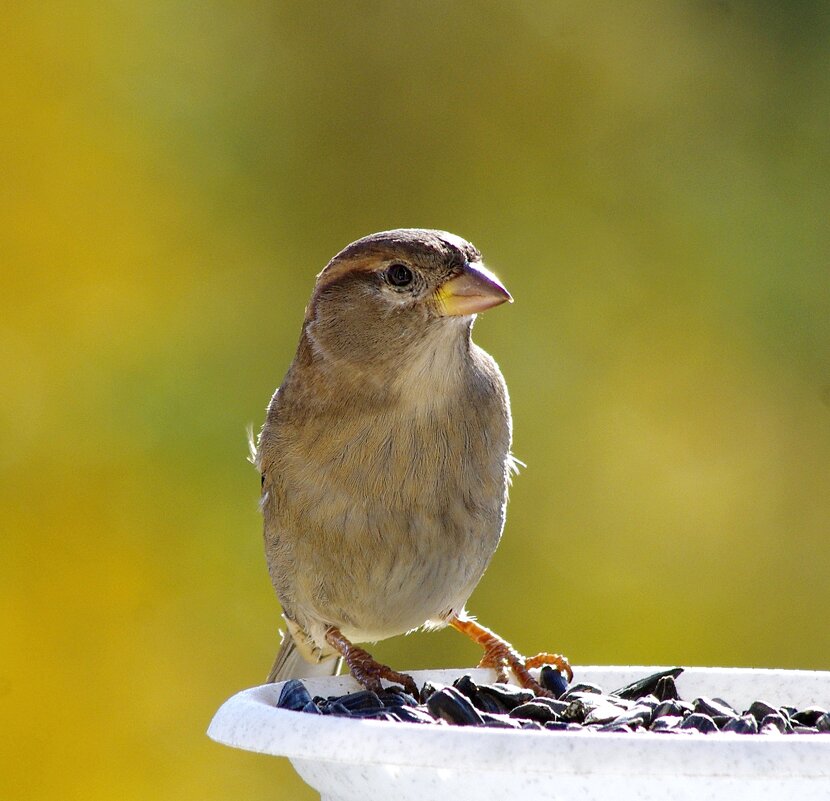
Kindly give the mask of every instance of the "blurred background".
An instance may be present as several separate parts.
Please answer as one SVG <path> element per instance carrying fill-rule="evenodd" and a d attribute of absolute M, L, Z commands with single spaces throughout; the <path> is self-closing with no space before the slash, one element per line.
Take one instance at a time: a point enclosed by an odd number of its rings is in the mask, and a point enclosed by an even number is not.
<path fill-rule="evenodd" d="M 517 299 L 478 320 L 475 339 L 499 360 L 513 396 L 516 455 L 528 464 L 513 487 L 505 538 L 469 609 L 524 651 L 561 650 L 576 664 L 713 665 L 830 669 L 830 225 L 830 15 L 825 2 L 600 2 L 278 2 L 6 3 L 0 60 L 0 226 L 2 270 L 0 446 L 0 700 L 3 710 L 0 797 L 11 799 L 313 799 L 286 761 L 220 748 L 203 734 L 215 708 L 234 691 L 262 682 L 275 654 L 279 611 L 262 558 L 257 474 L 246 461 L 245 426 L 261 424 L 266 404 L 291 360 L 315 274 L 336 251 L 360 235 L 397 226 L 443 227 L 474 241 Z M 452 631 L 403 637 L 376 646 L 375 655 L 402 669 L 473 665 L 479 651 Z"/>

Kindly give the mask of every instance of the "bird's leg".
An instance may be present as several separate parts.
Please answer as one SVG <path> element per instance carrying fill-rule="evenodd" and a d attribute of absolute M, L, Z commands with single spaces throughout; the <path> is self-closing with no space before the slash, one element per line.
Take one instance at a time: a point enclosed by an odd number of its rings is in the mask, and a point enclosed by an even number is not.
<path fill-rule="evenodd" d="M 385 665 L 376 661 L 369 653 L 353 644 L 336 627 L 329 627 L 325 633 L 326 642 L 341 655 L 346 663 L 353 677 L 365 688 L 377 692 L 382 689 L 381 679 L 385 679 L 402 685 L 407 692 L 417 697 L 418 689 L 412 677 L 406 674 L 400 673 Z"/>
<path fill-rule="evenodd" d="M 506 672 L 508 668 L 512 671 L 521 685 L 539 695 L 551 695 L 551 693 L 541 686 L 530 674 L 530 669 L 547 664 L 554 665 L 558 671 L 565 671 L 569 681 L 573 678 L 573 672 L 566 658 L 557 654 L 542 653 L 527 658 L 518 653 L 513 646 L 490 630 L 467 617 L 454 616 L 447 621 L 452 627 L 471 638 L 486 650 L 479 666 L 494 668 L 497 674 L 497 681 L 506 681 Z"/>

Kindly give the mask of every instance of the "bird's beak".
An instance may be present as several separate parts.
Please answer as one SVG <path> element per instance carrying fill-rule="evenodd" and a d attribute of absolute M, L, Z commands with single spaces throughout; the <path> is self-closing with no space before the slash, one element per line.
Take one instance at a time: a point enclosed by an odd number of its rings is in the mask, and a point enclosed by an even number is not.
<path fill-rule="evenodd" d="M 512 297 L 496 276 L 480 263 L 467 263 L 461 273 L 441 285 L 434 293 L 434 297 L 441 314 L 448 316 L 472 315 L 506 302 L 512 302 Z"/>

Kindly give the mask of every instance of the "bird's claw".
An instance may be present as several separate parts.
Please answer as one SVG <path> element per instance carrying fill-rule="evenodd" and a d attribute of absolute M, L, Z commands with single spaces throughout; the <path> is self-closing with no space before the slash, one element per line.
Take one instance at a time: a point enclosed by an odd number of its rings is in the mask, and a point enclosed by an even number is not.
<path fill-rule="evenodd" d="M 545 688 L 531 675 L 530 670 L 547 664 L 552 665 L 560 672 L 564 671 L 570 683 L 573 677 L 573 672 L 567 659 L 560 654 L 540 653 L 530 657 L 524 657 L 509 643 L 488 629 L 469 619 L 454 618 L 449 621 L 452 626 L 473 639 L 485 648 L 485 653 L 478 667 L 495 669 L 496 673 L 496 681 L 507 682 L 507 670 L 511 670 L 520 685 L 540 696 L 552 696 L 553 694 Z"/>
<path fill-rule="evenodd" d="M 390 667 L 375 660 L 367 651 L 354 645 L 336 628 L 330 627 L 326 632 L 326 640 L 335 650 L 341 654 L 355 680 L 365 688 L 378 693 L 382 688 L 381 679 L 400 684 L 411 695 L 418 697 L 418 689 L 413 678 L 407 674 L 396 671 Z"/>
<path fill-rule="evenodd" d="M 569 682 L 573 676 L 573 672 L 567 659 L 559 654 L 541 653 L 531 657 L 524 657 L 507 644 L 503 646 L 499 644 L 486 652 L 478 667 L 493 668 L 496 672 L 496 682 L 507 682 L 507 669 L 512 672 L 521 686 L 532 691 L 538 696 L 552 696 L 553 694 L 541 685 L 529 671 L 544 665 L 553 665 L 555 669 L 566 674 Z"/>

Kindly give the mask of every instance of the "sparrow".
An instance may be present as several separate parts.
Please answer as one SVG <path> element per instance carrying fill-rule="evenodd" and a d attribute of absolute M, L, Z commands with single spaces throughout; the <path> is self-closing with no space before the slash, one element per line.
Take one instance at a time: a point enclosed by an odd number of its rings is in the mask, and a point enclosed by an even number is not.
<path fill-rule="evenodd" d="M 475 315 L 513 299 L 500 281 L 484 266 L 480 252 L 467 241 L 443 230 L 401 229 L 371 234 L 346 246 L 320 272 L 307 308 L 295 357 L 272 400 L 251 457 L 260 472 L 265 553 L 270 577 L 281 605 L 286 629 L 268 682 L 336 673 L 342 658 L 359 684 L 377 691 L 383 679 L 416 691 L 412 678 L 374 660 L 358 643 L 375 642 L 421 628 L 454 627 L 484 647 L 482 666 L 495 668 L 502 681 L 510 669 L 521 684 L 546 695 L 529 670 L 547 663 L 572 676 L 567 660 L 558 654 L 540 654 L 528 659 L 466 612 L 466 603 L 492 558 L 502 534 L 509 484 L 517 462 L 511 454 L 511 411 L 506 385 L 496 361 L 470 339 Z"/>

